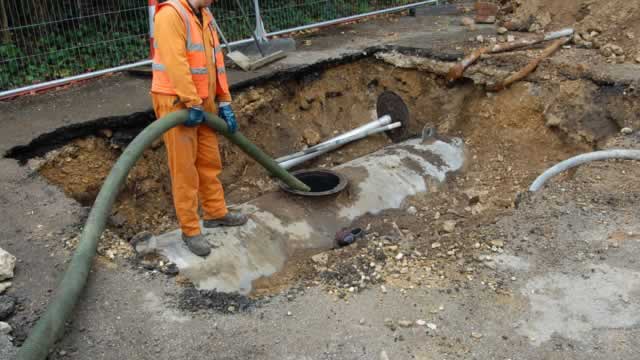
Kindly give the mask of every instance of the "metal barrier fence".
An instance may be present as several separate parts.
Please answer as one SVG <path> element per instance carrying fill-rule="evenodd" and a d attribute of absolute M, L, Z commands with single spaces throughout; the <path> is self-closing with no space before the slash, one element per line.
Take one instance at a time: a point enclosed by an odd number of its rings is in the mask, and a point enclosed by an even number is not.
<path fill-rule="evenodd" d="M 75 80 L 79 80 L 143 65 L 149 63 L 149 23 L 150 6 L 156 0 L 0 0 L 0 98 L 63 84 Z M 212 9 L 228 41 L 243 42 L 256 30 L 259 36 L 265 37 L 264 27 L 272 34 L 280 34 L 300 29 L 378 13 L 398 11 L 414 6 L 437 3 L 437 0 L 423 1 L 399 0 L 263 0 L 257 8 L 257 0 L 240 0 L 248 18 L 244 18 L 235 0 L 216 0 Z M 256 27 L 256 7 L 265 25 Z"/>
<path fill-rule="evenodd" d="M 106 1 L 72 0 L 0 0 L 2 27 L 0 31 L 0 89 L 14 88 L 38 82 L 62 78 L 130 63 L 146 58 L 148 54 L 147 4 L 139 0 L 114 0 Z"/>

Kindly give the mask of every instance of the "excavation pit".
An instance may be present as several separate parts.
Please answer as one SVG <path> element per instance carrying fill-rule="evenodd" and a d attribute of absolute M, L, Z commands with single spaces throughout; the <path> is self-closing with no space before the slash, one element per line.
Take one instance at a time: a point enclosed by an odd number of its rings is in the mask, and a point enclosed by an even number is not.
<path fill-rule="evenodd" d="M 376 101 L 387 90 L 401 95 L 411 114 L 408 134 L 419 135 L 425 126 L 436 129 L 435 141 L 457 137 L 464 140 L 467 161 L 464 168 L 450 175 L 435 193 L 402 197 L 388 210 L 371 213 L 339 226 L 360 226 L 369 233 L 396 234 L 406 229 L 415 234 L 415 248 L 424 253 L 437 254 L 430 246 L 436 235 L 443 244 L 461 234 L 473 234 L 474 229 L 496 221 L 511 211 L 516 193 L 525 190 L 541 172 L 558 162 L 577 154 L 596 149 L 624 126 L 636 127 L 634 114 L 638 112 L 636 96 L 623 96 L 625 86 L 598 83 L 590 80 L 565 78 L 561 82 L 539 80 L 548 74 L 558 77 L 553 68 L 541 67 L 535 81 L 522 81 L 502 92 L 487 94 L 482 85 L 468 79 L 450 86 L 441 74 L 430 70 L 396 66 L 398 59 L 381 56 L 304 70 L 290 77 L 234 90 L 234 104 L 243 134 L 274 158 L 302 150 L 377 118 Z M 86 126 L 61 130 L 10 152 L 11 157 L 25 161 L 47 179 L 85 206 L 92 204 L 108 172 L 126 145 L 154 116 L 150 111 L 119 119 L 99 119 Z M 113 208 L 108 229 L 111 235 L 125 244 L 134 235 L 146 230 L 157 236 L 179 228 L 173 212 L 165 149 L 159 140 L 148 149 L 130 174 Z M 244 204 L 270 193 L 268 201 L 293 200 L 291 209 L 283 207 L 277 217 L 258 219 L 263 222 L 273 221 L 290 230 L 291 236 L 303 235 L 310 231 L 293 219 L 305 210 L 294 205 L 302 202 L 326 207 L 362 193 L 356 185 L 368 174 L 360 170 L 348 174 L 349 188 L 337 197 L 326 196 L 307 201 L 278 192 L 278 184 L 259 166 L 220 136 L 220 145 L 224 169 L 220 177 L 229 204 Z M 329 249 L 335 233 L 328 230 L 312 242 L 291 241 L 297 245 L 283 250 L 280 245 L 260 254 L 272 254 L 269 262 L 278 264 L 260 275 L 271 274 L 268 281 L 259 280 L 253 291 L 270 293 L 275 281 L 290 284 L 302 274 L 313 273 L 305 255 Z M 304 164 L 308 168 L 334 168 L 344 175 L 341 165 L 394 145 L 386 135 L 378 134 L 343 147 Z M 390 197 L 396 192 L 383 193 L 373 186 L 362 191 L 370 197 Z M 455 233 L 442 233 L 445 221 L 456 222 Z M 315 192 L 334 191 L 340 184 L 330 183 Z M 101 255 L 109 254 L 109 242 L 101 241 Z M 437 168 L 443 165 L 441 159 L 433 158 L 429 161 Z M 346 248 L 344 252 L 354 251 L 367 240 Z M 245 291 L 252 287 L 248 278 L 242 280 Z M 471 247 L 478 239 L 459 240 Z M 395 164 L 378 170 L 393 173 Z M 410 158 L 402 163 L 419 169 Z M 219 242 L 229 241 L 227 234 L 222 234 Z M 207 274 L 191 269 L 204 279 Z M 401 115 L 405 109 L 390 108 Z M 314 225 L 318 217 L 308 221 Z"/>

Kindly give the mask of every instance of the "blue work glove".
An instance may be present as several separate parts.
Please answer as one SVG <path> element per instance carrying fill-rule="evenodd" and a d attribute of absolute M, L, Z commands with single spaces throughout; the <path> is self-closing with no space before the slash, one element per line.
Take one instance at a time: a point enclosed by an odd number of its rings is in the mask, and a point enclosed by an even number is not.
<path fill-rule="evenodd" d="M 218 116 L 225 121 L 228 127 L 228 131 L 232 134 L 236 132 L 238 127 L 235 115 L 231 107 L 228 103 L 221 103 L 219 107 Z"/>
<path fill-rule="evenodd" d="M 194 106 L 190 108 L 189 107 L 188 117 L 187 121 L 184 122 L 184 125 L 188 127 L 195 127 L 199 125 L 203 122 L 204 118 L 204 112 L 202 107 L 200 106 Z"/>

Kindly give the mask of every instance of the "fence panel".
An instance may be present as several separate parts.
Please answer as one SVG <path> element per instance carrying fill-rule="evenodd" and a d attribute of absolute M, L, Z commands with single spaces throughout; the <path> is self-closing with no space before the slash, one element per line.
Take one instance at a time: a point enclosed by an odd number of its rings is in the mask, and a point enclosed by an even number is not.
<path fill-rule="evenodd" d="M 146 58 L 148 54 L 148 37 L 147 4 L 139 0 L 0 0 L 1 11 L 0 48 L 0 89 L 5 89 L 28 85 L 33 83 L 62 78 L 133 62 Z"/>
<path fill-rule="evenodd" d="M 114 68 L 124 69 L 128 64 L 139 65 L 149 58 L 149 15 L 148 0 L 0 0 L 0 98 L 26 90 L 35 90 L 33 84 L 56 85 L 71 77 L 90 77 Z M 260 11 L 267 32 L 279 32 L 298 27 L 410 4 L 419 2 L 408 0 L 261 0 Z M 249 38 L 256 26 L 254 0 L 239 0 L 248 18 L 243 17 L 234 0 L 216 0 L 211 8 L 229 42 Z"/>

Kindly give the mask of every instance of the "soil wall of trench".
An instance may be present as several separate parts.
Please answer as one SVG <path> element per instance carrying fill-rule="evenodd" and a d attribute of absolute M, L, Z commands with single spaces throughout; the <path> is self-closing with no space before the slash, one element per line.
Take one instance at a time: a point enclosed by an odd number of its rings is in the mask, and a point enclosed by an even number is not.
<path fill-rule="evenodd" d="M 459 136 L 465 140 L 469 160 L 466 169 L 459 175 L 477 192 L 485 194 L 484 205 L 503 209 L 512 207 L 516 192 L 524 190 L 540 172 L 559 161 L 579 153 L 596 149 L 623 127 L 640 128 L 638 97 L 625 85 L 599 83 L 586 79 L 556 77 L 551 81 L 532 81 L 520 82 L 499 93 L 487 93 L 479 82 L 467 79 L 453 85 L 447 84 L 440 73 L 408 67 L 402 68 L 377 58 L 366 58 L 349 63 L 300 73 L 286 80 L 269 82 L 237 91 L 234 95 L 234 108 L 238 116 L 240 129 L 248 138 L 274 157 L 282 156 L 358 126 L 375 118 L 375 102 L 380 93 L 390 89 L 403 97 L 411 112 L 411 132 L 418 134 L 426 124 L 434 125 L 443 136 Z M 93 121 L 91 133 L 82 132 L 75 138 L 48 144 L 36 143 L 7 154 L 22 160 L 83 205 L 91 206 L 105 177 L 125 146 L 153 116 L 151 112 L 131 114 L 131 123 L 106 119 Z M 158 140 L 144 155 L 130 174 L 113 209 L 109 230 L 126 240 L 144 229 L 157 234 L 177 228 L 172 202 L 165 148 Z M 221 178 L 229 205 L 245 202 L 277 187 L 263 169 L 222 137 L 219 138 L 224 168 Z M 343 148 L 304 165 L 308 167 L 332 167 L 374 151 L 388 144 L 389 140 L 384 135 L 377 135 Z"/>

